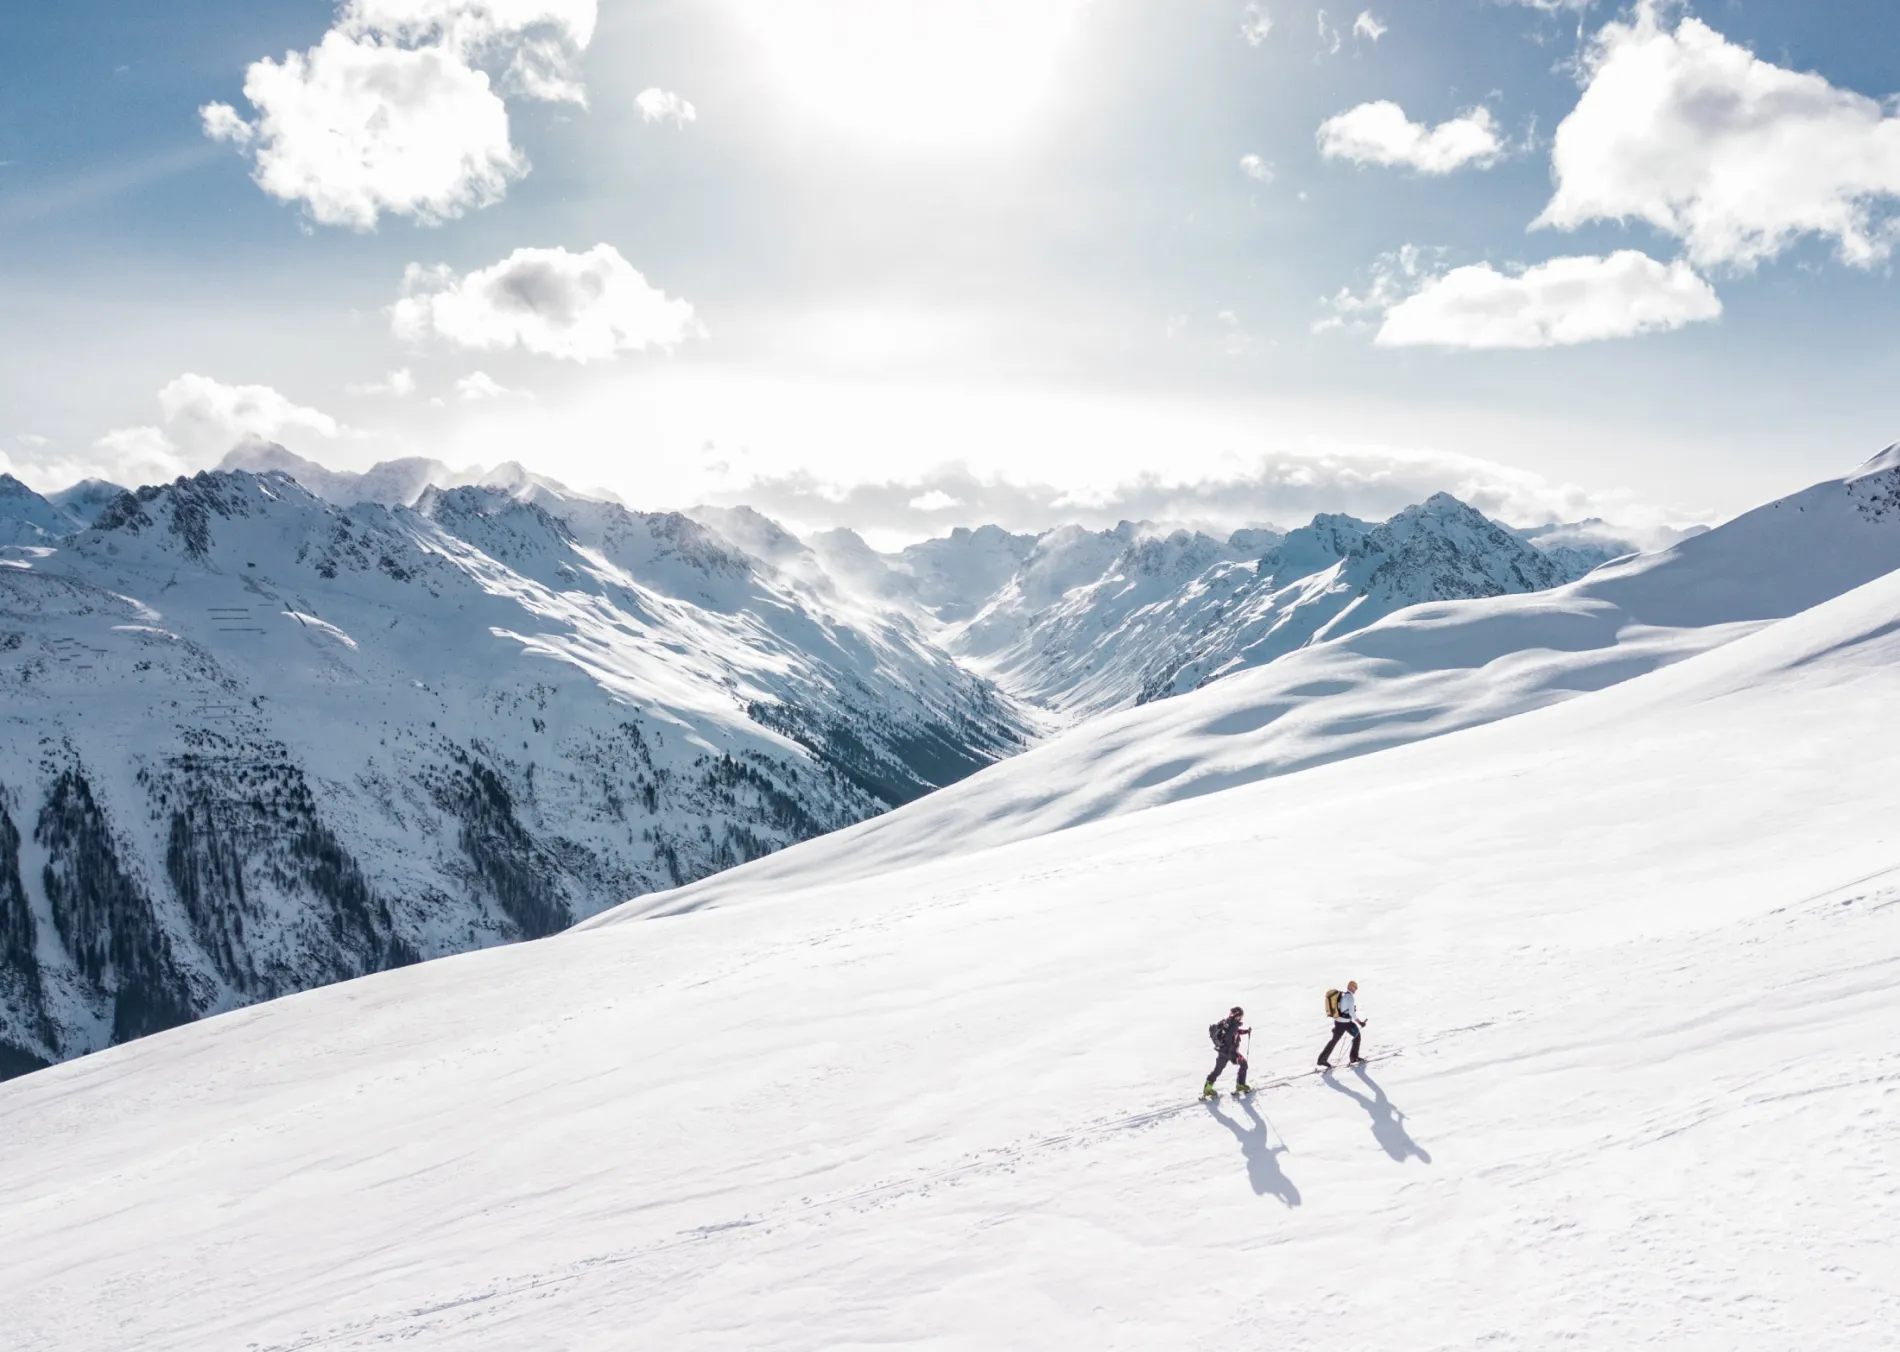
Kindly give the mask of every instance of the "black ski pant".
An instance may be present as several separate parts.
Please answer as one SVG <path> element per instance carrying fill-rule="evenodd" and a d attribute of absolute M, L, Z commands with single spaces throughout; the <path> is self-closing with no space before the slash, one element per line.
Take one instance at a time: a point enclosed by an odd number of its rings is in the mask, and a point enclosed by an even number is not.
<path fill-rule="evenodd" d="M 1361 1029 L 1359 1024 L 1354 1020 L 1339 1019 L 1334 1022 L 1332 1036 L 1320 1054 L 1317 1062 L 1322 1065 L 1329 1063 L 1332 1054 L 1342 1037 L 1350 1035 L 1351 1039 L 1350 1059 L 1354 1061 L 1361 1059 Z"/>
<path fill-rule="evenodd" d="M 1236 1084 L 1241 1085 L 1247 1084 L 1248 1061 L 1235 1049 L 1219 1051 L 1214 1068 L 1207 1078 L 1207 1082 L 1211 1084 L 1216 1080 L 1230 1063 L 1236 1065 L 1238 1074 Z"/>

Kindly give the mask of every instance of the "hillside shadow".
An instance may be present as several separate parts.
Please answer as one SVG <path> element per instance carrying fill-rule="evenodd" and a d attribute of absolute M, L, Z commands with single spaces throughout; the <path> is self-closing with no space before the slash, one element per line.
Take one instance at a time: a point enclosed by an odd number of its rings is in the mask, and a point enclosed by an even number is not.
<path fill-rule="evenodd" d="M 1270 1147 L 1268 1124 L 1254 1107 L 1250 1097 L 1237 1099 L 1250 1121 L 1244 1125 L 1223 1112 L 1218 1099 L 1206 1101 L 1209 1114 L 1230 1132 L 1240 1144 L 1253 1191 L 1259 1196 L 1273 1195 L 1289 1208 L 1298 1207 L 1302 1200 L 1300 1190 L 1281 1169 L 1276 1156 L 1289 1150 L 1287 1146 Z"/>
<path fill-rule="evenodd" d="M 1363 1065 L 1350 1067 L 1351 1072 L 1373 1092 L 1370 1096 L 1360 1093 L 1339 1080 L 1336 1072 L 1330 1071 L 1321 1077 L 1329 1087 L 1351 1098 L 1367 1111 L 1375 1139 L 1393 1160 L 1402 1163 L 1414 1156 L 1426 1164 L 1432 1163 L 1430 1154 L 1412 1138 L 1404 1124 L 1405 1114 L 1394 1105 Z"/>

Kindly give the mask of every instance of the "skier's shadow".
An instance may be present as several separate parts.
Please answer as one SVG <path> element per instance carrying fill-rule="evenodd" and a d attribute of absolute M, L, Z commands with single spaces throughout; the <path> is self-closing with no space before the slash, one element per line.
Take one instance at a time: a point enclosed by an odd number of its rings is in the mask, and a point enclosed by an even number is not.
<path fill-rule="evenodd" d="M 1349 1068 L 1372 1092 L 1371 1096 L 1359 1093 L 1337 1079 L 1335 1072 L 1328 1072 L 1321 1077 L 1329 1087 L 1355 1100 L 1370 1115 L 1372 1131 L 1379 1144 L 1392 1159 L 1402 1163 L 1414 1156 L 1426 1164 L 1432 1163 L 1430 1154 L 1411 1137 L 1404 1124 L 1405 1114 L 1394 1105 L 1362 1064 Z"/>
<path fill-rule="evenodd" d="M 1300 1206 L 1302 1199 L 1298 1187 L 1280 1168 L 1276 1156 L 1287 1151 L 1287 1146 L 1270 1147 L 1268 1124 L 1254 1107 L 1250 1098 L 1242 1097 L 1237 1100 L 1252 1123 L 1244 1126 L 1221 1111 L 1219 1099 L 1208 1099 L 1207 1106 L 1211 1116 L 1233 1134 L 1241 1146 L 1253 1190 L 1258 1196 L 1274 1195 L 1288 1208 Z"/>

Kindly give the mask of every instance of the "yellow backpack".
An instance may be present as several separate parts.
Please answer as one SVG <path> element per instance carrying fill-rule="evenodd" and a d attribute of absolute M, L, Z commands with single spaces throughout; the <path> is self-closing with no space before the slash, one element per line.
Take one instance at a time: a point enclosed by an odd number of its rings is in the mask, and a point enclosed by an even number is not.
<path fill-rule="evenodd" d="M 1341 1018 L 1339 1004 L 1342 992 L 1337 989 L 1328 989 L 1325 994 L 1325 1006 L 1327 1015 L 1335 1019 Z"/>

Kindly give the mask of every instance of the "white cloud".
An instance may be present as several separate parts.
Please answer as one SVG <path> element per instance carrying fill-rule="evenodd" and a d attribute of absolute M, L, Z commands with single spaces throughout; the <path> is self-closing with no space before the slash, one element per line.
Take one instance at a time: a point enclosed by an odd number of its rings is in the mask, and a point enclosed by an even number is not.
<path fill-rule="evenodd" d="M 230 385 L 189 372 L 166 384 L 156 396 L 165 423 L 114 429 L 95 442 L 93 458 L 61 461 L 52 471 L 55 478 L 103 477 L 129 486 L 165 481 L 217 460 L 239 443 L 251 438 L 307 444 L 309 438 L 334 439 L 346 430 L 333 418 L 313 408 L 296 404 L 271 387 L 259 385 Z"/>
<path fill-rule="evenodd" d="M 415 379 L 408 367 L 390 371 L 384 381 L 349 385 L 345 387 L 346 393 L 352 395 L 387 395 L 397 397 L 405 397 L 414 393 L 417 387 Z"/>
<path fill-rule="evenodd" d="M 187 373 L 167 384 L 157 395 L 171 437 L 189 454 L 221 455 L 239 441 L 251 436 L 275 441 L 300 432 L 331 439 L 342 431 L 335 419 L 313 408 L 297 405 L 268 385 L 227 385 L 208 377 Z"/>
<path fill-rule="evenodd" d="M 1241 36 L 1249 45 L 1257 47 L 1264 43 L 1272 30 L 1273 22 L 1270 16 L 1259 4 L 1249 3 L 1243 8 L 1240 29 Z"/>
<path fill-rule="evenodd" d="M 1370 270 L 1371 283 L 1364 294 L 1355 294 L 1346 286 L 1323 302 L 1332 313 L 1312 326 L 1315 333 L 1343 330 L 1361 330 L 1369 327 L 1369 316 L 1382 315 L 1399 304 L 1431 274 L 1430 263 L 1443 255 L 1443 250 L 1425 250 L 1408 242 L 1397 250 L 1378 256 Z"/>
<path fill-rule="evenodd" d="M 1337 54 L 1341 50 L 1343 39 L 1337 27 L 1332 24 L 1326 10 L 1320 9 L 1317 15 L 1317 30 L 1321 53 L 1325 55 Z"/>
<path fill-rule="evenodd" d="M 1239 167 L 1242 173 L 1247 177 L 1263 184 L 1268 184 L 1274 181 L 1275 174 L 1273 166 L 1257 154 L 1250 153 L 1240 158 Z"/>
<path fill-rule="evenodd" d="M 70 466 L 70 478 L 98 477 L 127 486 L 167 482 L 191 470 L 177 448 L 160 428 L 152 426 L 137 426 L 108 432 L 94 444 L 97 459 L 83 459 Z"/>
<path fill-rule="evenodd" d="M 403 297 L 392 308 L 392 330 L 398 338 L 417 343 L 432 337 L 469 349 L 502 350 L 518 347 L 535 354 L 579 362 L 610 359 L 621 353 L 674 345 L 698 328 L 691 306 L 656 289 L 610 245 L 602 244 L 581 254 L 563 249 L 520 248 L 503 261 L 459 278 L 446 267 L 427 269 L 412 263 L 405 273 Z"/>
<path fill-rule="evenodd" d="M 1398 103 L 1379 101 L 1360 105 L 1324 121 L 1317 131 L 1318 146 L 1325 157 L 1365 164 L 1408 167 L 1423 174 L 1442 175 L 1467 166 L 1488 167 L 1501 156 L 1503 148 L 1489 110 L 1481 107 L 1432 127 L 1410 121 Z"/>
<path fill-rule="evenodd" d="M 1362 37 L 1376 42 L 1389 30 L 1388 26 L 1374 17 L 1370 11 L 1362 11 L 1355 20 L 1352 31 L 1355 37 Z"/>
<path fill-rule="evenodd" d="M 464 401 L 482 401 L 509 397 L 532 398 L 531 392 L 509 388 L 500 384 L 484 372 L 478 370 L 455 381 L 455 390 Z"/>
<path fill-rule="evenodd" d="M 210 139 L 231 141 L 241 147 L 249 145 L 255 133 L 253 125 L 241 117 L 232 106 L 218 101 L 204 105 L 199 111 L 201 119 L 203 134 Z"/>
<path fill-rule="evenodd" d="M 503 92 L 546 100 L 585 101 L 576 62 L 593 35 L 597 0 L 351 0 L 315 48 L 253 63 L 247 71 L 243 92 L 258 114 L 249 122 L 228 104 L 212 102 L 199 109 L 205 135 L 247 147 L 255 154 L 254 179 L 266 192 L 284 201 L 302 201 L 313 220 L 367 231 L 386 212 L 433 224 L 501 200 L 511 182 L 527 172 L 527 158 L 512 143 Z"/>
<path fill-rule="evenodd" d="M 1466 349 L 1529 349 L 1571 345 L 1670 330 L 1719 317 L 1723 307 L 1713 288 L 1681 259 L 1665 265 L 1633 249 L 1608 255 L 1557 258 L 1519 271 L 1501 272 L 1487 264 L 1469 265 L 1419 280 L 1413 292 L 1387 307 L 1375 341 L 1378 346 L 1436 346 Z"/>
<path fill-rule="evenodd" d="M 952 510 L 963 505 L 959 499 L 939 489 L 933 488 L 909 500 L 906 504 L 911 511 L 932 514 Z"/>
<path fill-rule="evenodd" d="M 411 44 L 441 45 L 480 67 L 497 70 L 503 92 L 542 100 L 586 103 L 578 69 L 581 55 L 591 42 L 597 22 L 598 0 L 351 0 L 341 26 L 356 32 L 385 34 Z"/>
<path fill-rule="evenodd" d="M 1642 220 L 1684 241 L 1697 264 L 1747 268 L 1777 255 L 1808 234 L 1834 240 L 1844 261 L 1865 267 L 1888 257 L 1898 234 L 1889 203 L 1900 196 L 1900 118 L 1871 98 L 1834 86 L 1818 74 L 1792 71 L 1762 60 L 1694 18 L 1683 18 L 1672 31 L 1662 22 L 1657 5 L 1644 0 L 1630 20 L 1604 25 L 1585 54 L 1586 87 L 1577 106 L 1557 128 L 1552 157 L 1556 191 L 1535 225 L 1571 229 L 1596 220 Z"/>
<path fill-rule="evenodd" d="M 649 87 L 636 96 L 635 102 L 641 112 L 643 120 L 648 123 L 669 120 L 682 127 L 687 123 L 696 120 L 696 111 L 693 105 L 677 94 L 654 87 Z"/>

